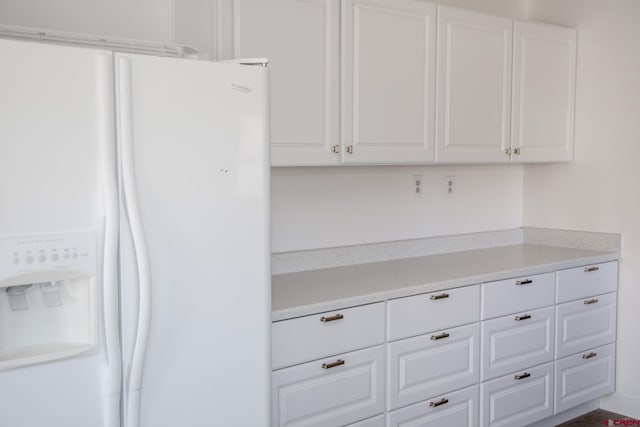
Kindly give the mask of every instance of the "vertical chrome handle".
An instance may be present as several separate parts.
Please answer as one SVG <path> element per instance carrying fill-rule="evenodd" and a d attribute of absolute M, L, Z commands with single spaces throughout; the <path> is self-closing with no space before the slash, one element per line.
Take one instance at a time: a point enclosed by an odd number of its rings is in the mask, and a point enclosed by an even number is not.
<path fill-rule="evenodd" d="M 430 407 L 437 407 L 441 405 L 446 404 L 450 401 L 449 400 L 445 398 L 442 398 L 442 399 L 436 402 L 435 401 L 431 401 L 429 404 Z"/>
<path fill-rule="evenodd" d="M 320 318 L 320 321 L 324 323 L 330 322 L 343 319 L 345 317 L 341 314 L 339 313 L 332 316 L 326 317 L 324 317 L 324 316 Z"/>
<path fill-rule="evenodd" d="M 447 338 L 451 335 L 448 333 L 442 333 L 438 335 L 433 335 L 431 336 L 431 340 L 438 340 L 446 338 Z"/>
<path fill-rule="evenodd" d="M 335 367 L 340 366 L 345 364 L 345 361 L 341 359 L 339 359 L 334 362 L 330 363 L 323 363 L 322 365 L 322 369 L 330 369 Z"/>
<path fill-rule="evenodd" d="M 431 295 L 430 298 L 432 300 L 437 300 L 449 298 L 451 296 L 447 293 L 441 293 L 443 294 L 435 295 Z"/>
<path fill-rule="evenodd" d="M 599 270 L 599 267 L 595 266 L 591 267 L 589 267 L 584 269 L 584 272 L 590 273 L 588 272 L 594 272 Z"/>
<path fill-rule="evenodd" d="M 520 280 L 516 281 L 515 285 L 518 286 L 526 285 L 528 284 L 532 284 L 533 282 L 534 281 L 530 279 L 526 279 L 524 280 Z"/>
<path fill-rule="evenodd" d="M 516 379 L 514 380 L 521 380 L 527 378 L 531 376 L 531 374 L 527 372 L 525 372 L 521 374 L 516 374 L 514 378 Z"/>

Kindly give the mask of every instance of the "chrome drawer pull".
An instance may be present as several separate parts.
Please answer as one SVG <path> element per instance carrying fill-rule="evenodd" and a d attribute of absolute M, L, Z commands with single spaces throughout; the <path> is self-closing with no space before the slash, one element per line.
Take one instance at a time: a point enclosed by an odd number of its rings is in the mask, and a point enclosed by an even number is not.
<path fill-rule="evenodd" d="M 341 314 L 336 314 L 336 315 L 328 317 L 324 317 L 324 316 L 320 318 L 320 321 L 324 323 L 343 319 L 345 317 Z"/>
<path fill-rule="evenodd" d="M 583 354 L 582 357 L 584 359 L 589 359 L 597 356 L 597 353 L 593 352 L 588 353 L 590 354 Z"/>
<path fill-rule="evenodd" d="M 516 316 L 515 319 L 516 321 L 520 321 L 529 319 L 533 316 L 526 314 L 521 316 Z"/>
<path fill-rule="evenodd" d="M 449 298 L 450 295 L 447 293 L 441 293 L 443 294 L 435 295 L 431 295 L 430 298 L 432 300 L 437 300 Z"/>
<path fill-rule="evenodd" d="M 595 266 L 593 267 L 589 267 L 584 269 L 584 272 L 590 273 L 588 272 L 594 272 L 599 270 L 599 267 L 595 267 Z"/>
<path fill-rule="evenodd" d="M 527 378 L 531 376 L 531 374 L 527 372 L 522 373 L 524 374 L 516 374 L 515 376 L 515 380 L 521 380 Z"/>
<path fill-rule="evenodd" d="M 529 279 L 525 279 L 527 280 L 516 281 L 515 285 L 518 286 L 526 285 L 529 284 L 533 283 L 533 280 Z"/>
<path fill-rule="evenodd" d="M 323 369 L 330 369 L 335 367 L 340 366 L 345 364 L 345 361 L 341 359 L 339 359 L 334 362 L 330 363 L 323 363 L 322 366 Z"/>
<path fill-rule="evenodd" d="M 585 300 L 584 303 L 585 305 L 589 305 L 591 304 L 598 303 L 598 299 L 593 298 L 595 299 Z"/>
<path fill-rule="evenodd" d="M 442 400 L 436 402 L 432 401 L 429 404 L 430 407 L 437 407 L 441 405 L 445 404 L 449 402 L 449 400 L 445 398 L 440 399 Z"/>
<path fill-rule="evenodd" d="M 451 335 L 448 333 L 442 333 L 438 335 L 433 335 L 431 336 L 431 340 L 437 340 L 445 338 L 447 338 Z"/>

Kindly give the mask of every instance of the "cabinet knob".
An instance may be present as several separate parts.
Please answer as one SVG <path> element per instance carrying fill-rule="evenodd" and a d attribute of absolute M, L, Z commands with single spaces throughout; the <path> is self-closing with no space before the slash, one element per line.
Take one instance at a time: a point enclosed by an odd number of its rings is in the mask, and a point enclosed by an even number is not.
<path fill-rule="evenodd" d="M 508 156 L 510 156 L 512 152 L 511 148 L 507 148 L 506 150 L 505 148 L 505 154 Z"/>
<path fill-rule="evenodd" d="M 346 147 L 346 152 L 350 154 L 354 153 L 353 152 L 353 145 L 350 145 Z"/>
<path fill-rule="evenodd" d="M 442 398 L 442 399 L 436 402 L 432 401 L 429 404 L 430 407 L 437 407 L 441 405 L 445 404 L 449 402 L 449 400 L 445 398 Z"/>
<path fill-rule="evenodd" d="M 344 315 L 337 313 L 339 314 L 332 315 L 334 316 L 324 317 L 324 316 L 320 318 L 320 321 L 324 323 L 330 322 L 343 319 L 344 317 Z"/>
<path fill-rule="evenodd" d="M 515 148 L 513 151 L 514 155 L 520 155 L 521 151 L 521 148 Z"/>
<path fill-rule="evenodd" d="M 340 153 L 340 146 L 338 145 L 333 145 L 331 149 L 332 152 L 335 153 Z"/>

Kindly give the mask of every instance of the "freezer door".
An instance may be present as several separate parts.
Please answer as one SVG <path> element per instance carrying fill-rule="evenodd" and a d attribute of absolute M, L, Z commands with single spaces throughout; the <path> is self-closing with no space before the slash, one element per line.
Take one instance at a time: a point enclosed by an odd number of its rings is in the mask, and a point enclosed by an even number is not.
<path fill-rule="evenodd" d="M 118 238 L 113 226 L 117 219 L 106 214 L 107 206 L 117 206 L 115 183 L 112 56 L 110 52 L 0 39 L 0 236 L 12 237 L 10 254 L 3 254 L 3 262 L 9 261 L 11 274 L 20 275 L 36 271 L 46 283 L 31 287 L 32 304 L 21 307 L 11 306 L 6 287 L 0 290 L 0 362 L 0 426 L 30 427 L 49 426 L 84 427 L 115 427 L 119 425 L 120 359 L 108 357 L 102 316 L 79 315 L 79 313 L 102 313 L 103 296 L 116 296 L 114 263 L 105 269 L 105 231 Z M 79 241 L 92 260 L 86 264 L 87 284 L 48 281 L 70 269 L 73 262 L 65 260 L 65 254 L 71 254 Z M 55 350 L 95 344 L 95 352 L 67 351 L 65 357 Z M 107 250 L 115 261 L 115 239 L 111 238 Z M 111 334 L 109 341 L 116 357 L 120 351 Z M 66 233 L 80 231 L 89 238 L 72 238 Z M 46 285 L 51 292 L 49 301 L 40 290 Z M 40 354 L 33 361 L 20 360 L 30 354 Z M 21 240 L 14 236 L 32 236 Z M 25 350 L 22 354 L 17 350 L 21 345 Z M 73 352 L 77 357 L 65 358 Z M 13 344 L 15 350 L 6 354 Z M 26 366 L 34 361 L 43 363 Z"/>
<path fill-rule="evenodd" d="M 126 376 L 125 419 L 127 427 L 266 426 L 269 421 L 270 335 L 269 161 L 267 140 L 267 72 L 266 68 L 121 54 L 115 59 L 117 122 L 126 224 L 122 231 L 122 290 L 124 347 Z"/>

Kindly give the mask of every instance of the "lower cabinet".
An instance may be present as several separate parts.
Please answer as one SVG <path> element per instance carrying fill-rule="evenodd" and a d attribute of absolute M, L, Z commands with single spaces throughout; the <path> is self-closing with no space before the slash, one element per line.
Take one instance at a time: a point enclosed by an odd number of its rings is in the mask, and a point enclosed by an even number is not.
<path fill-rule="evenodd" d="M 343 426 L 384 412 L 384 352 L 383 345 L 371 348 L 352 352 L 279 370 L 272 373 L 272 426 Z"/>
<path fill-rule="evenodd" d="M 555 396 L 555 414 L 591 400 L 613 392 L 615 387 L 615 343 L 576 354 L 556 361 Z"/>
<path fill-rule="evenodd" d="M 478 424 L 478 386 L 476 385 L 471 387 L 453 392 L 444 394 L 404 408 L 388 413 L 387 418 L 387 427 L 440 427 L 444 426 L 467 427 L 476 427 Z"/>
<path fill-rule="evenodd" d="M 523 370 L 514 374 L 511 374 L 480 384 L 481 406 L 481 427 L 520 427 L 553 415 L 553 399 L 554 385 L 553 380 L 554 364 L 553 362 Z"/>

